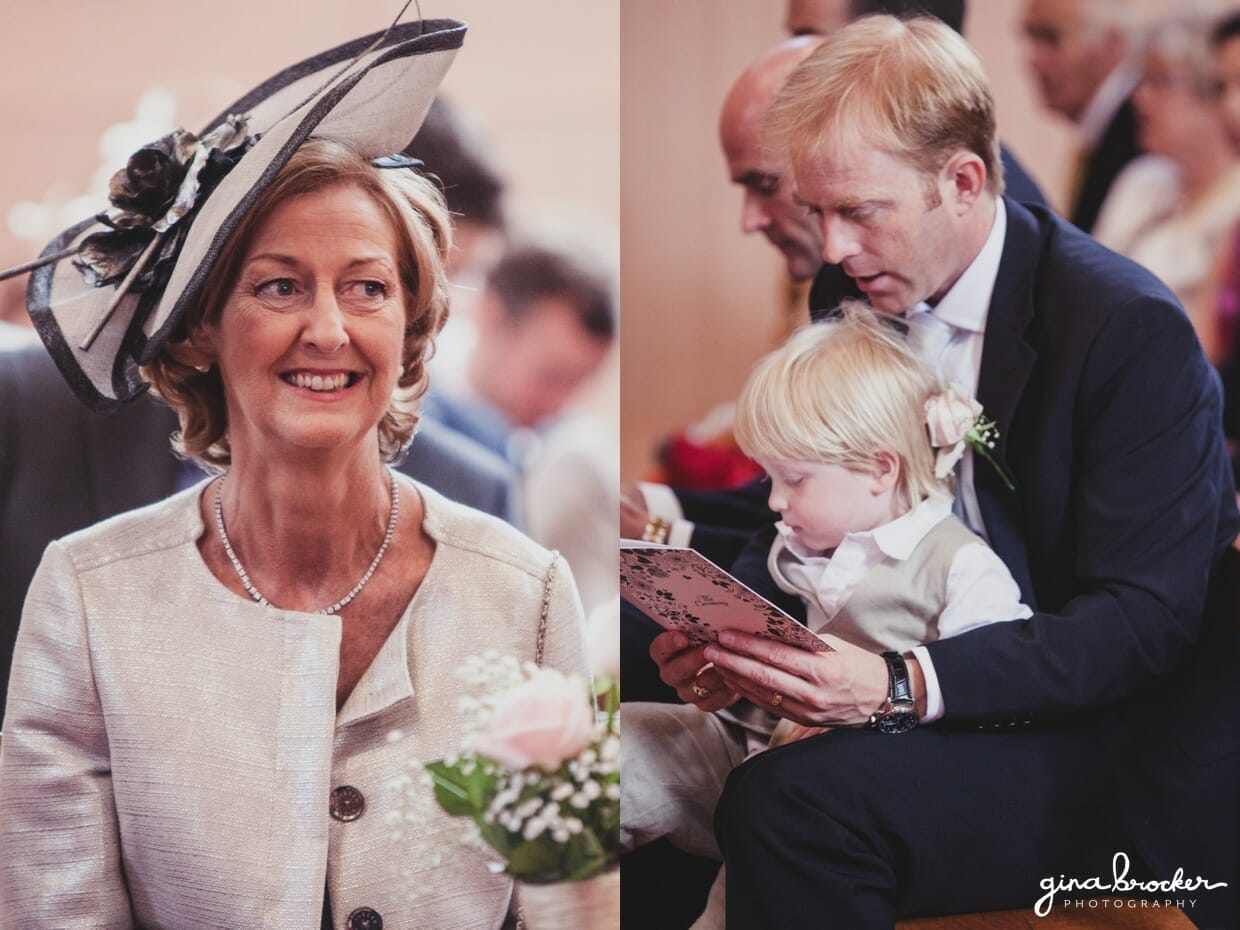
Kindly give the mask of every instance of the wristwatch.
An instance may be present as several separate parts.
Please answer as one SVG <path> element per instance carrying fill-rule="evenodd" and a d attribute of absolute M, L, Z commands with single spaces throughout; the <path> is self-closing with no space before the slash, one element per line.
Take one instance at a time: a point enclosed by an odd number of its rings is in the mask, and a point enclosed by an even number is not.
<path fill-rule="evenodd" d="M 915 709 L 910 676 L 906 661 L 898 652 L 888 651 L 881 654 L 889 670 L 889 695 L 886 704 L 873 714 L 868 721 L 868 726 L 885 734 L 898 734 L 907 732 L 917 726 L 919 719 Z"/>

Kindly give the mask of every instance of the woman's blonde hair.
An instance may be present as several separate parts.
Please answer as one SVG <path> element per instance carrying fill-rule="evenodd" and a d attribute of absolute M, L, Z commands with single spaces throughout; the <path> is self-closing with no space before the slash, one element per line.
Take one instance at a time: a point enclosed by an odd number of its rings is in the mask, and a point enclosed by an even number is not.
<path fill-rule="evenodd" d="M 1214 34 L 1228 11 L 1227 6 L 1214 0 L 1199 0 L 1193 3 L 1181 3 L 1175 12 L 1160 18 L 1147 28 L 1142 48 L 1145 53 L 1158 55 L 1170 66 L 1183 71 L 1187 89 L 1203 101 L 1213 101 L 1217 95 L 1217 76 L 1214 55 Z"/>
<path fill-rule="evenodd" d="M 451 222 L 436 184 L 406 169 L 379 168 L 345 144 L 327 139 L 312 139 L 302 145 L 276 177 L 250 207 L 214 263 L 198 305 L 186 313 L 177 333 L 143 372 L 156 394 L 177 413 L 182 426 L 173 443 L 179 453 L 210 467 L 226 467 L 231 461 L 226 402 L 218 368 L 201 373 L 194 364 L 201 359 L 189 336 L 199 324 L 217 322 L 238 280 L 245 254 L 264 219 L 276 205 L 292 198 L 342 185 L 358 187 L 387 215 L 396 237 L 398 270 L 406 303 L 402 370 L 393 397 L 378 426 L 380 451 L 387 462 L 396 460 L 411 440 L 419 417 L 418 402 L 428 385 L 427 362 L 433 351 L 433 337 L 442 329 L 448 314 L 448 294 L 443 259 L 451 245 Z"/>
<path fill-rule="evenodd" d="M 928 496 L 947 494 L 947 489 L 935 476 L 935 455 L 928 438 L 924 402 L 941 389 L 937 378 L 927 365 L 906 346 L 901 335 L 861 301 L 846 301 L 839 309 L 839 315 L 796 331 L 785 344 L 757 362 L 743 387 L 737 404 L 735 436 L 745 454 L 760 461 L 806 461 L 836 464 L 857 472 L 874 469 L 879 451 L 892 452 L 899 464 L 895 501 L 906 511 Z"/>

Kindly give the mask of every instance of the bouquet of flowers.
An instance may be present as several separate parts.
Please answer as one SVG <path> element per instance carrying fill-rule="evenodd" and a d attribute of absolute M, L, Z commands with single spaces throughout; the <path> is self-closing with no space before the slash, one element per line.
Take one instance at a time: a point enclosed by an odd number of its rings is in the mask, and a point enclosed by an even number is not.
<path fill-rule="evenodd" d="M 459 674 L 477 695 L 462 698 L 461 706 L 470 734 L 464 752 L 426 765 L 438 804 L 447 814 L 471 819 L 478 837 L 505 859 L 504 871 L 526 883 L 538 884 L 590 878 L 616 866 L 619 858 L 620 752 L 617 713 L 619 691 L 613 682 L 608 689 L 604 712 L 598 712 L 583 679 L 490 653 L 467 660 Z"/>

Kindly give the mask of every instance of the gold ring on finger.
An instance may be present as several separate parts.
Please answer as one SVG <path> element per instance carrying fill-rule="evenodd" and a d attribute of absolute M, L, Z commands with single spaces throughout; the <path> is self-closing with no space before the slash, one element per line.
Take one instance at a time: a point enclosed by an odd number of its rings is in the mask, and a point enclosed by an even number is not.
<path fill-rule="evenodd" d="M 778 692 L 774 692 L 770 700 L 770 704 L 774 707 L 779 707 L 782 703 L 784 696 Z"/>
<path fill-rule="evenodd" d="M 708 697 L 713 693 L 713 689 L 706 686 L 700 682 L 700 677 L 701 671 L 695 677 L 691 686 L 692 691 L 700 700 Z"/>

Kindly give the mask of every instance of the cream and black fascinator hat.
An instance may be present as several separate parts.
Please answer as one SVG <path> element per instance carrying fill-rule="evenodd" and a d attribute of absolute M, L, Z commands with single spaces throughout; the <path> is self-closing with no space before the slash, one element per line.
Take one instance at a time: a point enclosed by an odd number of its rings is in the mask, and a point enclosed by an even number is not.
<path fill-rule="evenodd" d="M 110 409 L 146 391 L 137 366 L 153 360 L 200 294 L 221 249 L 245 213 L 303 143 L 314 135 L 344 142 L 382 167 L 409 167 L 416 162 L 398 154 L 414 137 L 465 34 L 465 25 L 450 19 L 404 23 L 342 45 L 286 68 L 234 103 L 197 135 L 180 129 L 137 151 L 110 182 L 110 209 L 66 230 L 46 247 L 31 273 L 26 302 L 35 327 L 76 395 L 92 409 Z"/>

